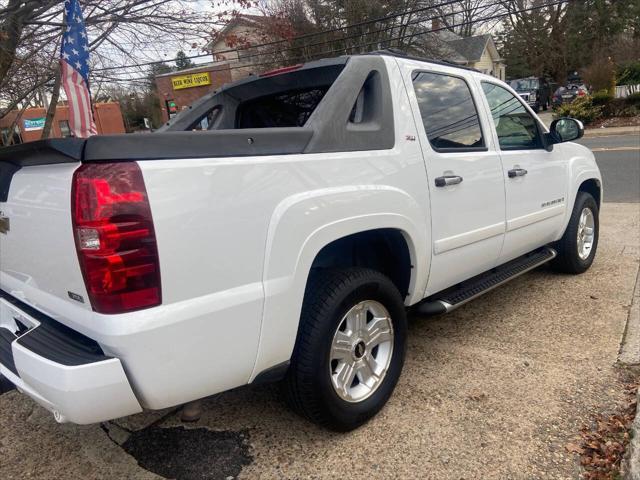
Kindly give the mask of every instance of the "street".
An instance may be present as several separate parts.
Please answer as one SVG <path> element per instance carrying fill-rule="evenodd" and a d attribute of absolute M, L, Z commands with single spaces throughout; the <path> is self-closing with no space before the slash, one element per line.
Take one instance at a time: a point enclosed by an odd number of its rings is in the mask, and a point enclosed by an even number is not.
<path fill-rule="evenodd" d="M 603 177 L 605 201 L 616 202 L 640 202 L 640 137 L 636 135 L 613 135 L 598 137 L 589 137 L 581 139 L 579 143 L 589 147 L 594 151 L 598 165 L 601 170 Z"/>
<path fill-rule="evenodd" d="M 601 241 L 593 268 L 581 276 L 562 276 L 543 268 L 519 278 L 448 315 L 429 318 L 411 317 L 409 346 L 404 373 L 387 407 L 367 425 L 349 434 L 328 433 L 291 413 L 284 405 L 276 386 L 245 387 L 206 399 L 203 419 L 193 424 L 181 424 L 176 410 L 146 413 L 95 426 L 58 425 L 46 411 L 15 391 L 0 397 L 0 475 L 3 479 L 42 478 L 52 479 L 177 478 L 181 480 L 247 478 L 360 478 L 507 479 L 577 479 L 581 470 L 579 457 L 566 450 L 595 413 L 612 410 L 622 402 L 620 370 L 615 365 L 636 279 L 640 257 L 640 215 L 639 150 L 619 148 L 637 146 L 637 137 L 584 138 L 581 142 L 595 150 L 604 178 L 606 202 L 601 213 Z"/>

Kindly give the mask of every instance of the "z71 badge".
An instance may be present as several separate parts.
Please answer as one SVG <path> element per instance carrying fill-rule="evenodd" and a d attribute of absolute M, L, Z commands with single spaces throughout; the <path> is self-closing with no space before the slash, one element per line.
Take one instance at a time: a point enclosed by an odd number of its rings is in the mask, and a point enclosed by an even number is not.
<path fill-rule="evenodd" d="M 10 227 L 10 222 L 9 218 L 5 216 L 1 211 L 0 214 L 0 233 L 5 234 L 9 233 Z"/>

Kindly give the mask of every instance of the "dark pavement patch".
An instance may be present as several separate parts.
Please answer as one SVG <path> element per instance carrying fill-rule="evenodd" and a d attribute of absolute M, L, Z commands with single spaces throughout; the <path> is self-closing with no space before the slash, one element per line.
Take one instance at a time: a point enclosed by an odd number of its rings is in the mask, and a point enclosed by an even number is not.
<path fill-rule="evenodd" d="M 252 457 L 249 452 L 248 435 L 246 431 L 239 432 L 227 431 L 212 431 L 204 428 L 188 429 L 181 427 L 170 428 L 150 427 L 133 433 L 121 447 L 136 459 L 141 467 L 166 478 L 181 480 L 225 480 L 231 477 L 236 478 L 244 466 L 252 463 Z"/>

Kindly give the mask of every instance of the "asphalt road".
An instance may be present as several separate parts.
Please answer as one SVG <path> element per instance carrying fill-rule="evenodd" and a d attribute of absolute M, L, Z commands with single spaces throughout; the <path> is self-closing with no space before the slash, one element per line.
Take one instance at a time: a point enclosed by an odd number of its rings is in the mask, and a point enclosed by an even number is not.
<path fill-rule="evenodd" d="M 640 203 L 640 138 L 635 135 L 610 135 L 612 136 L 593 137 L 580 139 L 580 143 L 590 148 L 594 153 L 603 177 L 604 197 L 605 202 L 628 203 Z"/>

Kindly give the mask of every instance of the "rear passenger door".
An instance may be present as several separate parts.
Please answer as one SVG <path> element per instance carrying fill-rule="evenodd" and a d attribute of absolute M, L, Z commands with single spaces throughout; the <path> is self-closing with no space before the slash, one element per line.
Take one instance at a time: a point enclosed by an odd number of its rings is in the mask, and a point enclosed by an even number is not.
<path fill-rule="evenodd" d="M 505 225 L 505 205 L 502 167 L 487 125 L 487 117 L 480 114 L 477 88 L 468 72 L 422 70 L 407 63 L 404 68 L 405 82 L 412 104 L 427 172 L 431 209 L 431 224 L 433 245 L 427 296 L 496 266 L 502 245 Z"/>
<path fill-rule="evenodd" d="M 543 131 L 537 119 L 523 104 L 519 97 L 503 86 L 484 79 L 481 83 L 487 105 L 491 113 L 496 140 L 499 145 L 506 191 L 506 236 L 500 263 L 508 261 L 552 241 L 562 227 L 566 206 L 567 171 L 568 161 L 562 154 L 562 146 L 557 144 L 552 151 L 545 150 L 542 138 Z"/>

